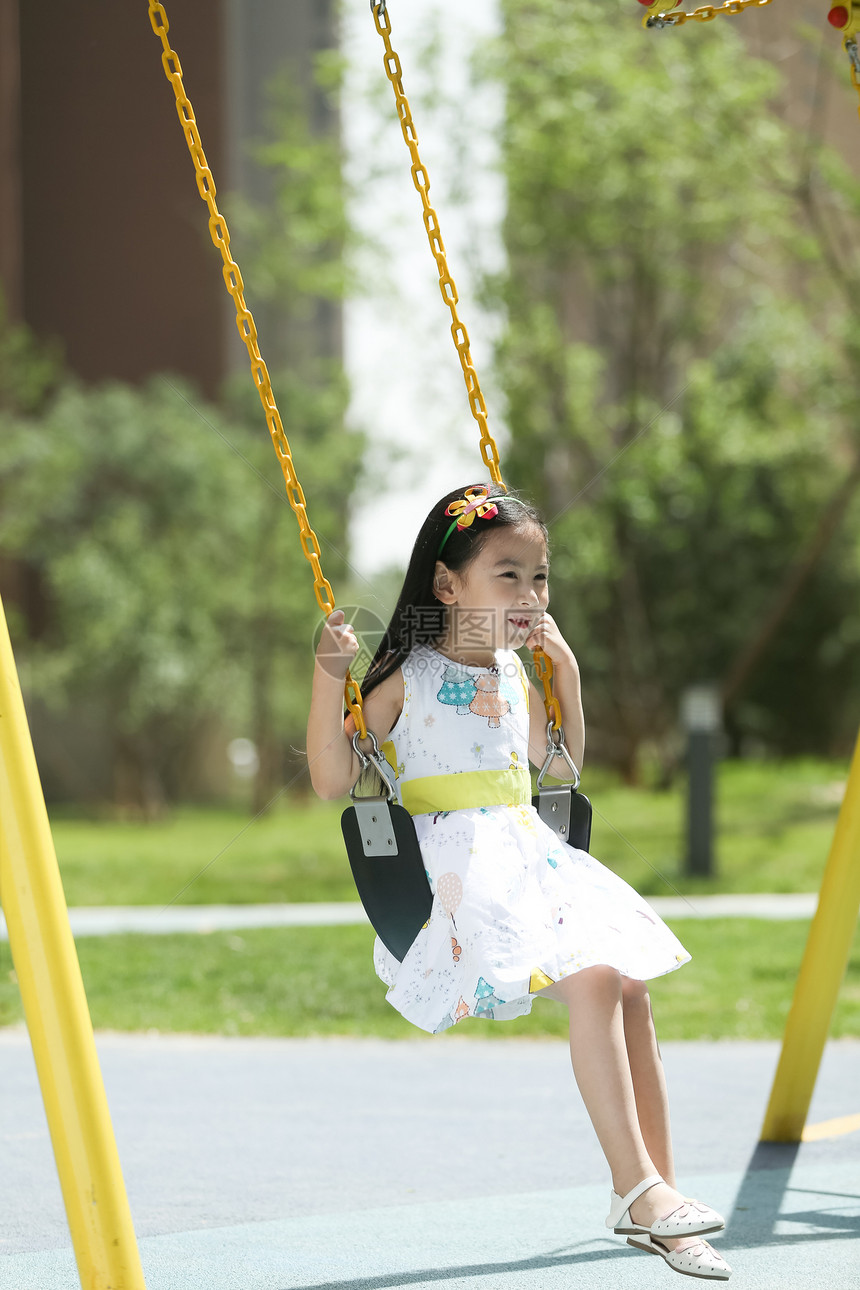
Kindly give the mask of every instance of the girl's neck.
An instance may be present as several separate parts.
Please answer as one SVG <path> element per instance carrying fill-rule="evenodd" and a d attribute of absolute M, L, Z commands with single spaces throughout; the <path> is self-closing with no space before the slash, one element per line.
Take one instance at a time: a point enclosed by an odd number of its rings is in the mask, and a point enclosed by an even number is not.
<path fill-rule="evenodd" d="M 448 626 L 434 643 L 434 649 L 452 661 L 466 666 L 487 667 L 495 665 L 495 651 L 488 645 L 483 647 L 472 644 L 466 645 L 459 641 Z"/>

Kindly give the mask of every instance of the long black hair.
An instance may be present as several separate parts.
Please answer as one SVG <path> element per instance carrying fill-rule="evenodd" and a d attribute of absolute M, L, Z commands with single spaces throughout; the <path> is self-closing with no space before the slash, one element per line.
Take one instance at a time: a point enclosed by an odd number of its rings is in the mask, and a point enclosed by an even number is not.
<path fill-rule="evenodd" d="M 432 508 L 417 536 L 399 597 L 390 621 L 361 684 L 362 694 L 364 698 L 401 665 L 417 644 L 433 644 L 444 632 L 446 607 L 436 597 L 433 590 L 436 562 L 440 559 L 451 571 L 462 572 L 475 559 L 490 533 L 502 528 L 537 527 L 548 542 L 548 532 L 542 518 L 532 504 L 492 483 L 466 486 L 489 489 L 488 499 L 497 507 L 497 516 L 486 520 L 476 519 L 464 529 L 455 527 L 446 540 L 441 554 L 439 549 L 453 521 L 446 511 L 450 504 L 464 497 L 467 488 L 459 488 L 446 495 Z"/>

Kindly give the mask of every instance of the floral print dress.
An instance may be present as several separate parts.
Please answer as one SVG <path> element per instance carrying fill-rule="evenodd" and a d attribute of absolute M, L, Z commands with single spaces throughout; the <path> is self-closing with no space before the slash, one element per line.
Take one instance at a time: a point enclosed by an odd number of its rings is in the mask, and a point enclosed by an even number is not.
<path fill-rule="evenodd" d="M 691 958 L 668 928 L 632 888 L 588 854 L 560 841 L 532 807 L 528 755 L 528 683 L 522 663 L 513 651 L 497 650 L 493 668 L 460 665 L 428 646 L 418 646 L 403 664 L 404 706 L 383 750 L 396 771 L 399 799 L 412 815 L 434 898 L 431 915 L 401 964 L 377 939 L 374 952 L 375 970 L 388 987 L 387 999 L 410 1023 L 435 1034 L 470 1016 L 501 1020 L 529 1013 L 534 993 L 564 977 L 596 964 L 609 964 L 626 976 L 642 980 L 671 972 Z"/>

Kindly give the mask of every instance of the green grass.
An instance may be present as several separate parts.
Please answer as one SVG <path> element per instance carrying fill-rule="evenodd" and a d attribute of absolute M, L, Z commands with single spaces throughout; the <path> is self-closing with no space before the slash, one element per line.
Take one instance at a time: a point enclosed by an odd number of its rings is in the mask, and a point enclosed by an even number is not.
<path fill-rule="evenodd" d="M 99 1028 L 238 1034 L 419 1036 L 384 1000 L 384 989 L 372 973 L 370 929 L 350 926 L 149 937 L 135 935 L 82 939 L 78 947 L 94 1023 Z M 331 901 L 356 899 L 338 828 L 343 803 L 287 802 L 254 822 L 234 809 L 180 809 L 162 823 L 148 825 L 81 818 L 71 812 L 52 811 L 52 825 L 69 905 Z M 819 887 L 838 809 L 838 787 L 848 772 L 845 763 L 802 761 L 788 764 L 724 762 L 719 771 L 717 878 L 708 882 L 682 876 L 683 786 L 664 794 L 626 789 L 605 772 L 591 772 L 584 787 L 596 805 L 592 851 L 645 895 L 709 891 L 814 891 Z M 672 924 L 694 957 L 691 964 L 651 985 L 662 1038 L 778 1038 L 782 1032 L 807 933 L 806 923 L 745 920 L 686 920 Z M 503 1026 L 469 1022 L 451 1032 L 451 1038 L 564 1035 L 564 1010 L 539 999 L 530 1017 Z M 833 1035 L 860 1035 L 860 947 L 856 939 L 833 1025 Z M 0 1025 L 20 1021 L 21 1009 L 7 944 L 0 945 Z"/>
<path fill-rule="evenodd" d="M 385 991 L 372 969 L 372 933 L 364 926 L 254 930 L 249 932 L 158 936 L 127 935 L 79 940 L 78 951 L 95 1027 L 119 1030 L 293 1036 L 345 1034 L 394 1038 L 421 1036 L 384 1001 Z M 672 928 L 694 956 L 691 964 L 650 984 L 661 1039 L 775 1039 L 781 1037 L 808 930 L 806 922 L 729 919 L 672 921 Z M 565 1036 L 565 1012 L 560 1006 L 538 999 L 530 1016 L 508 1024 L 466 1021 L 449 1033 L 451 1037 L 493 1038 Z M 860 937 L 856 937 L 830 1034 L 860 1037 Z M 0 946 L 0 1025 L 21 1020 L 20 1001 L 6 943 Z"/>
<path fill-rule="evenodd" d="M 290 801 L 255 821 L 235 809 L 179 809 L 161 824 L 85 820 L 59 810 L 51 811 L 52 826 L 68 902 L 72 905 L 326 901 L 355 900 L 338 821 L 345 804 L 310 801 Z M 625 788 L 605 772 L 590 772 L 583 786 L 596 807 L 592 852 L 645 895 L 711 891 L 817 891 L 838 811 L 838 785 L 846 778 L 846 763 L 803 761 L 784 764 L 726 762 L 719 769 L 717 811 L 717 876 L 714 880 L 688 879 L 682 873 L 684 801 L 682 785 L 665 794 Z"/>
<path fill-rule="evenodd" d="M 847 777 L 847 764 L 809 761 L 785 763 L 727 762 L 720 767 L 717 785 L 715 879 L 688 878 L 683 873 L 684 804 L 680 788 L 668 793 L 637 792 L 610 784 L 600 787 L 599 778 L 592 795 L 595 811 L 592 852 L 644 895 L 666 895 L 672 885 L 682 892 L 782 892 L 815 891 L 819 888 L 839 808 L 840 790 Z"/>
<path fill-rule="evenodd" d="M 51 824 L 68 905 L 164 905 L 173 901 L 184 904 L 344 901 L 357 899 L 342 843 L 339 820 L 344 804 L 312 801 L 289 803 L 253 821 L 239 810 L 179 808 L 163 821 L 149 824 L 109 820 L 94 821 L 65 814 L 61 809 L 51 811 Z"/>

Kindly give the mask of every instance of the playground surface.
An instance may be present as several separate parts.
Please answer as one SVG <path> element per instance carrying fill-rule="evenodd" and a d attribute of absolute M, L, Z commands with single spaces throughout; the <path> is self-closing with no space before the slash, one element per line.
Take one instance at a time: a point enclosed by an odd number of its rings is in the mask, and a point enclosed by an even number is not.
<path fill-rule="evenodd" d="M 470 1036 L 394 1042 L 340 1038 L 312 1040 L 101 1034 L 96 1039 L 149 1290 L 429 1290 L 442 1284 L 455 1290 L 578 1290 L 587 1287 L 638 1290 L 682 1284 L 661 1261 L 632 1250 L 604 1229 L 609 1187 L 606 1169 L 574 1084 L 564 1042 L 483 1039 L 476 1024 Z M 860 1131 L 848 1131 L 860 1112 L 860 1040 L 830 1042 L 825 1053 L 809 1120 L 823 1135 L 799 1146 L 756 1146 L 779 1047 L 771 1042 L 669 1043 L 662 1049 L 670 1087 L 679 1184 L 724 1212 L 729 1229 L 714 1240 L 735 1270 L 730 1284 L 760 1290 L 849 1290 L 860 1283 Z M 19 1028 L 0 1031 L 2 1171 L 0 1175 L 0 1282 L 6 1290 L 75 1290 L 78 1283 L 27 1033 Z"/>

